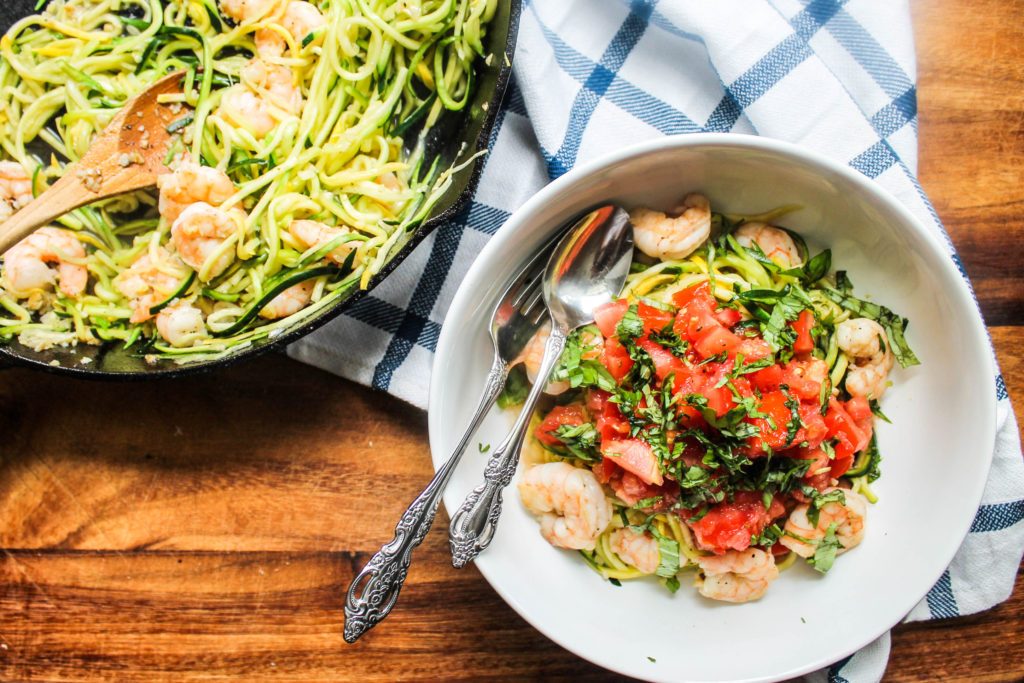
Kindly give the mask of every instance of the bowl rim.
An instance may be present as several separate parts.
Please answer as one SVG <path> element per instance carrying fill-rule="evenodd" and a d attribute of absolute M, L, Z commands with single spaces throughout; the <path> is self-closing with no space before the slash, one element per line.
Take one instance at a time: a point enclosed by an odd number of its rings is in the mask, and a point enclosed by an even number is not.
<path fill-rule="evenodd" d="M 458 335 L 455 326 L 472 317 L 472 299 L 476 292 L 468 284 L 476 281 L 489 263 L 499 256 L 505 243 L 545 206 L 577 184 L 610 167 L 650 154 L 676 148 L 720 147 L 771 153 L 784 158 L 794 158 L 838 176 L 893 211 L 938 258 L 948 277 L 952 274 L 959 305 L 968 309 L 971 342 L 987 372 L 980 390 L 984 403 L 980 408 L 985 424 L 978 423 L 984 434 L 982 446 L 989 455 L 970 482 L 961 481 L 962 491 L 975 508 L 979 505 L 990 470 L 997 429 L 996 364 L 979 306 L 965 274 L 956 267 L 950 251 L 951 243 L 944 245 L 938 234 L 928 228 L 898 199 L 872 180 L 852 168 L 811 149 L 789 142 L 752 135 L 729 133 L 696 133 L 661 137 L 615 150 L 578 166 L 551 182 L 516 209 L 480 252 L 460 285 L 446 314 L 434 355 L 428 399 L 428 428 L 433 464 L 436 470 L 449 455 L 439 450 L 442 429 L 430 407 L 440 404 L 442 383 L 433 379 L 443 376 L 443 365 L 451 357 Z M 871 643 L 901 621 L 925 596 L 953 560 L 969 530 L 973 517 L 965 515 L 946 537 L 957 540 L 943 550 L 941 568 L 933 576 L 929 574 L 928 589 L 902 602 L 896 620 L 887 620 L 884 630 L 846 644 L 839 658 L 813 659 L 783 672 L 739 680 L 752 682 L 777 680 L 798 676 L 823 668 Z M 542 634 L 575 654 L 612 671 L 632 676 L 645 675 L 618 662 L 612 657 L 585 657 L 572 648 L 560 632 L 545 623 L 536 623 L 523 605 L 497 583 L 484 554 L 476 564 L 483 577 L 508 605 Z"/>

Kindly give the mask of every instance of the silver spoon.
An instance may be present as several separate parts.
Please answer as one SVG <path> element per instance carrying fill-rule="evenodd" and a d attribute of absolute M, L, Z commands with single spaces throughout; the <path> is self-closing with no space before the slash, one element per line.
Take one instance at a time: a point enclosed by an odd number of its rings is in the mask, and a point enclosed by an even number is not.
<path fill-rule="evenodd" d="M 511 482 L 534 408 L 564 348 L 568 334 L 574 329 L 593 322 L 595 308 L 619 295 L 629 271 L 633 249 L 633 231 L 626 212 L 619 208 L 605 206 L 589 214 L 557 245 L 548 262 L 543 283 L 543 296 L 549 310 L 552 325 L 536 380 L 509 434 L 493 453 L 485 469 L 485 482 L 470 494 L 452 518 L 450 529 L 450 540 L 453 567 L 462 568 L 488 546 L 493 538 L 501 508 L 503 489 Z"/>

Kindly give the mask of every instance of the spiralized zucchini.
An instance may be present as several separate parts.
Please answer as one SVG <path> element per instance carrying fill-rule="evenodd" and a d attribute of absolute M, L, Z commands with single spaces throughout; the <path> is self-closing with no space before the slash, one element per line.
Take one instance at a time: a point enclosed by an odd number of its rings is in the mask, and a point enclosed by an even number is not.
<path fill-rule="evenodd" d="M 157 213 L 157 192 L 144 190 L 93 203 L 58 219 L 85 247 L 90 286 L 78 297 L 54 291 L 15 292 L 5 276 L 0 305 L 10 314 L 0 318 L 0 341 L 17 337 L 32 348 L 119 340 L 148 355 L 186 361 L 214 357 L 295 324 L 370 281 L 409 238 L 450 184 L 455 168 L 444 169 L 401 136 L 433 126 L 444 111 L 465 108 L 472 91 L 475 60 L 484 59 L 483 37 L 498 0 L 321 0 L 315 3 L 325 22 L 305 35 L 291 35 L 285 13 L 290 0 L 246 0 L 249 15 L 239 21 L 212 0 L 52 0 L 41 13 L 18 21 L 0 41 L 0 143 L 3 157 L 24 167 L 36 196 L 80 158 L 126 100 L 170 72 L 186 70 L 184 92 L 162 100 L 183 107 L 167 162 L 173 165 L 185 160 L 227 173 L 235 192 L 218 208 L 245 212 L 221 250 L 231 263 L 223 273 L 209 278 L 211 259 L 170 294 L 200 310 L 206 327 L 176 346 L 161 338 L 153 319 L 131 323 L 133 303 L 119 290 L 117 276 L 146 253 L 168 273 L 174 272 L 160 248 L 170 250 L 171 221 Z M 291 74 L 302 103 L 295 111 L 281 110 L 272 93 L 245 79 L 245 67 L 256 57 Z M 273 128 L 259 136 L 227 94 L 240 82 L 270 104 Z M 275 294 L 305 281 L 310 303 L 293 315 L 268 321 L 257 315 Z M 307 248 L 287 231 L 290 222 L 305 218 L 345 230 L 345 238 Z M 352 249 L 343 264 L 328 260 L 329 251 L 345 244 Z M 260 41 L 278 41 L 280 54 L 260 48 Z"/>

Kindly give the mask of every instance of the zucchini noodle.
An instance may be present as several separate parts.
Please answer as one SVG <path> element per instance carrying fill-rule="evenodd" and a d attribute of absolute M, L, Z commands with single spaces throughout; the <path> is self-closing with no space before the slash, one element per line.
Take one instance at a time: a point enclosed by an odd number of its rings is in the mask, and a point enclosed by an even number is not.
<path fill-rule="evenodd" d="M 193 265 L 172 229 L 177 223 L 154 191 L 138 191 L 86 205 L 56 220 L 86 249 L 81 259 L 60 249 L 55 256 L 28 255 L 37 260 L 85 267 L 89 286 L 69 295 L 62 275 L 28 287 L 14 284 L 20 262 L 8 252 L 0 295 L 0 342 L 16 339 L 32 348 L 120 341 L 148 357 L 185 362 L 223 355 L 295 325 L 368 283 L 411 237 L 462 167 L 441 168 L 410 135 L 424 135 L 445 112 L 464 109 L 472 93 L 475 63 L 485 58 L 483 37 L 498 0 L 320 0 L 313 4 L 292 0 L 158 0 L 53 0 L 38 14 L 19 20 L 0 40 L 0 143 L 3 159 L 21 166 L 34 197 L 67 171 L 130 98 L 171 72 L 184 71 L 182 93 L 161 96 L 160 102 L 181 114 L 168 128 L 172 141 L 164 161 L 174 170 L 196 165 L 230 179 L 231 191 L 206 202 L 231 219 L 214 250 L 204 251 Z M 125 292 L 131 267 L 148 256 L 150 297 L 146 306 Z M 0 192 L 9 212 L 26 202 L 12 190 L 21 177 L 8 164 L 0 175 Z M 295 221 L 316 221 L 328 236 L 306 244 L 288 229 Z M 182 307 L 194 309 L 201 322 L 186 334 L 167 332 L 160 319 L 173 330 Z M 298 311 L 284 307 L 289 295 L 299 300 Z"/>

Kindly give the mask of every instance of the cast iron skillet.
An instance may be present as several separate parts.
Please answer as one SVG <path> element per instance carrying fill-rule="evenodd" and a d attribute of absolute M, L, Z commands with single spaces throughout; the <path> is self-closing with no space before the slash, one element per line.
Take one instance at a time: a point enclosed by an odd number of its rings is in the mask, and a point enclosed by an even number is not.
<path fill-rule="evenodd" d="M 76 347 L 54 349 L 38 352 L 19 344 L 16 339 L 7 344 L 0 344 L 0 365 L 17 364 L 80 377 L 103 379 L 140 379 L 177 376 L 223 367 L 233 362 L 284 346 L 321 326 L 341 313 L 383 280 L 413 249 L 430 232 L 453 218 L 465 205 L 475 190 L 483 165 L 482 157 L 455 175 L 452 184 L 410 239 L 370 282 L 367 290 L 357 290 L 310 318 L 288 328 L 272 339 L 264 338 L 230 355 L 214 360 L 202 360 L 180 365 L 164 359 L 150 364 L 119 342 L 96 346 L 80 344 Z M 522 0 L 499 0 L 498 9 L 488 28 L 485 49 L 494 56 L 489 65 L 478 59 L 476 63 L 476 80 L 470 103 L 460 112 L 450 112 L 435 125 L 426 141 L 426 165 L 436 156 L 442 157 L 439 169 L 463 161 L 479 150 L 486 149 L 509 77 Z M 1 0 L 0 5 L 0 33 L 6 32 L 15 21 L 34 12 L 37 0 Z M 416 136 L 411 132 L 406 139 L 415 142 Z M 91 362 L 83 365 L 80 360 L 89 357 Z"/>

